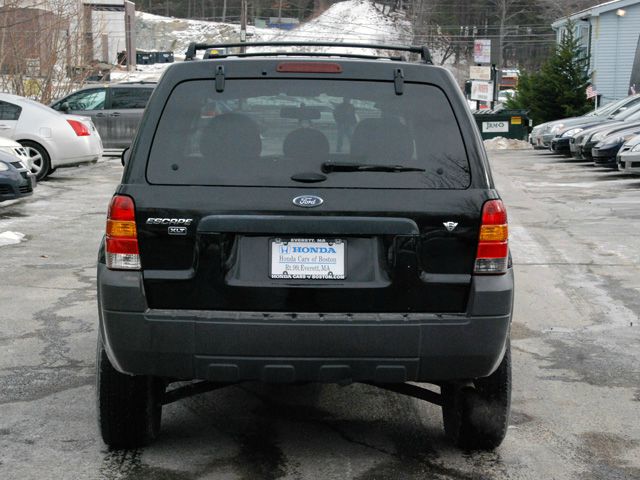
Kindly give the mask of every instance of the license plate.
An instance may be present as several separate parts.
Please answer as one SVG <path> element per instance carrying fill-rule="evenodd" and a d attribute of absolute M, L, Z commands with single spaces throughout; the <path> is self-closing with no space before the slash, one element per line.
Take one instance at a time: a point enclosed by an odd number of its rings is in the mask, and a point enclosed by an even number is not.
<path fill-rule="evenodd" d="M 343 240 L 335 239 L 293 239 L 289 240 L 283 239 L 273 239 L 271 243 L 271 266 L 270 277 L 274 279 L 307 279 L 340 280 L 345 279 L 345 244 Z"/>

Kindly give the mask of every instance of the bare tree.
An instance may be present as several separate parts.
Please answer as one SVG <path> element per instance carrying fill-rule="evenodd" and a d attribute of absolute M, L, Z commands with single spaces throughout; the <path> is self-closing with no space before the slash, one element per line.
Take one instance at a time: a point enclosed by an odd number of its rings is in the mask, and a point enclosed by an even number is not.
<path fill-rule="evenodd" d="M 510 25 L 513 20 L 527 11 L 522 5 L 521 0 L 489 0 L 490 5 L 495 8 L 495 14 L 498 22 L 498 44 L 499 42 L 498 55 L 496 65 L 501 69 L 504 65 L 504 51 L 506 46 L 507 32 L 507 26 Z"/>
<path fill-rule="evenodd" d="M 86 50 L 86 41 L 79 1 L 73 0 L 41 0 L 33 3 L 38 8 L 23 8 L 24 3 L 19 0 L 4 1 L 0 11 L 0 89 L 37 100 L 43 103 L 49 103 L 52 99 L 63 96 L 82 85 L 92 70 L 91 62 L 83 62 L 83 54 Z"/>

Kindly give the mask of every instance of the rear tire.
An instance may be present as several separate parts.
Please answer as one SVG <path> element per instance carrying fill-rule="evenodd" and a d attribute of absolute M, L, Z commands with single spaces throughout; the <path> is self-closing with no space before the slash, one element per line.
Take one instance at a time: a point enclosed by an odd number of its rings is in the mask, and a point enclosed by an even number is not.
<path fill-rule="evenodd" d="M 115 448 L 136 448 L 147 445 L 155 439 L 160 431 L 162 404 L 162 398 L 165 388 L 165 383 L 159 378 L 151 376 L 133 376 L 120 373 L 113 367 L 108 358 L 101 340 L 99 338 L 97 353 L 97 401 L 98 421 L 103 441 L 108 445 Z"/>
<path fill-rule="evenodd" d="M 50 157 L 46 149 L 39 144 L 28 140 L 24 140 L 19 142 L 27 151 L 30 158 L 30 164 L 29 166 L 32 172 L 36 175 L 36 179 L 38 182 L 44 179 L 56 170 L 51 168 L 51 164 Z"/>
<path fill-rule="evenodd" d="M 462 387 L 452 384 L 446 384 L 441 386 L 443 401 L 443 422 L 446 435 L 458 448 L 473 450 L 491 450 L 497 448 L 502 442 L 506 435 L 510 414 L 511 392 L 511 363 L 510 346 L 507 342 L 507 347 L 502 361 L 496 371 L 488 377 L 473 380 L 473 387 L 469 386 Z"/>

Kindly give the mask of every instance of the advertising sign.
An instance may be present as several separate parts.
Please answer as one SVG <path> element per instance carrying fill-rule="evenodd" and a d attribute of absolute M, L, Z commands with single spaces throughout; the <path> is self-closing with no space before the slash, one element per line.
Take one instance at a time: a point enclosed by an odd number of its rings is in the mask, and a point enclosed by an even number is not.
<path fill-rule="evenodd" d="M 640 37 L 638 43 L 635 54 L 635 59 L 633 65 L 630 79 L 629 92 L 630 95 L 640 93 Z"/>
<path fill-rule="evenodd" d="M 509 121 L 495 121 L 491 122 L 482 122 L 482 133 L 492 133 L 496 132 L 505 133 L 509 131 Z"/>
<path fill-rule="evenodd" d="M 470 66 L 470 79 L 475 80 L 487 80 L 485 81 L 491 80 L 491 67 L 487 66 Z"/>
<path fill-rule="evenodd" d="M 474 63 L 491 63 L 491 39 L 475 39 L 474 42 Z"/>
<path fill-rule="evenodd" d="M 475 80 L 471 82 L 471 92 L 470 99 L 478 101 L 489 102 L 493 101 L 493 92 L 494 94 L 493 82 L 487 81 L 481 81 Z"/>

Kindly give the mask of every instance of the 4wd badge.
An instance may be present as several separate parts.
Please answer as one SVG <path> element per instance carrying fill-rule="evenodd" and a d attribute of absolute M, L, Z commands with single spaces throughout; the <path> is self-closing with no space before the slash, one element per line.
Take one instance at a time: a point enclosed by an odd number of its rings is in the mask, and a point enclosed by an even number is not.
<path fill-rule="evenodd" d="M 452 232 L 458 225 L 458 223 L 457 222 L 449 221 L 447 222 L 443 222 L 443 224 L 447 230 L 448 232 Z"/>

